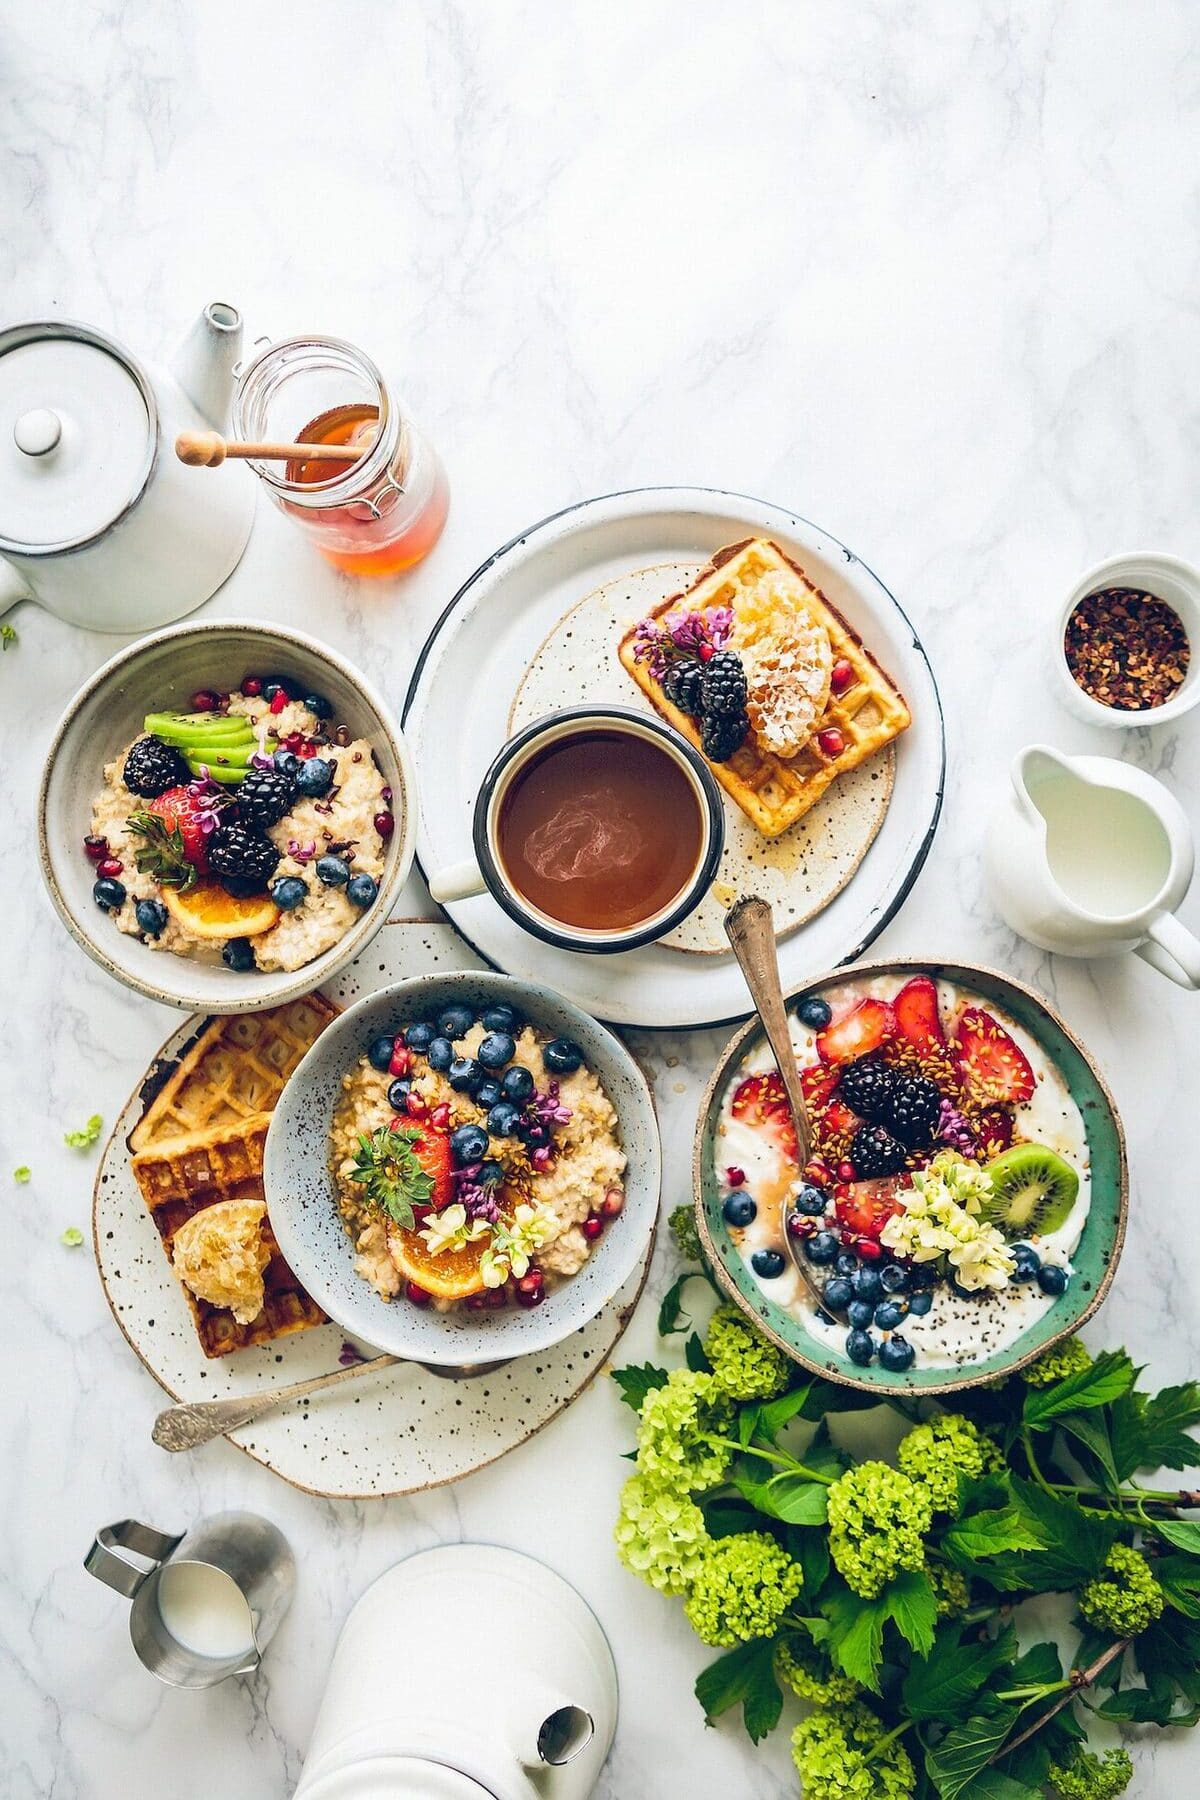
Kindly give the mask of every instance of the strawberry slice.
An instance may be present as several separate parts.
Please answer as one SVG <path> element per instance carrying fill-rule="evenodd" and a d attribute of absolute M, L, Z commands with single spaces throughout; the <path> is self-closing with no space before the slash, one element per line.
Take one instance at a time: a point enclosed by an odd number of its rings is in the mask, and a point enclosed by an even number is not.
<path fill-rule="evenodd" d="M 894 1177 L 851 1184 L 835 1201 L 835 1212 L 840 1225 L 861 1237 L 878 1239 L 888 1219 L 901 1211 L 900 1185 Z"/>
<path fill-rule="evenodd" d="M 823 1062 L 838 1064 L 855 1060 L 878 1050 L 885 1041 L 894 1035 L 897 1027 L 896 1016 L 891 1005 L 874 997 L 866 997 L 840 1018 L 835 1020 L 816 1037 L 816 1048 Z"/>
<path fill-rule="evenodd" d="M 918 975 L 909 980 L 892 1001 L 899 1034 L 920 1052 L 944 1049 L 945 1039 L 940 1018 L 937 985 L 930 976 Z"/>
<path fill-rule="evenodd" d="M 776 1070 L 748 1076 L 736 1089 L 731 1104 L 732 1116 L 746 1124 L 770 1140 L 785 1159 L 794 1162 L 798 1161 L 798 1149 L 793 1125 L 781 1077 Z"/>
<path fill-rule="evenodd" d="M 823 1156 L 839 1161 L 845 1156 L 849 1148 L 849 1143 L 860 1122 L 857 1116 L 841 1102 L 835 1099 L 822 1109 L 815 1112 L 811 1115 L 814 1144 Z"/>
<path fill-rule="evenodd" d="M 837 1070 L 832 1070 L 820 1065 L 808 1065 L 801 1072 L 801 1085 L 810 1113 L 823 1108 L 828 1102 L 838 1083 L 839 1075 Z"/>
<path fill-rule="evenodd" d="M 415 1121 L 408 1121 L 408 1130 L 420 1129 L 421 1135 L 412 1140 L 413 1153 L 422 1168 L 433 1180 L 433 1189 L 425 1206 L 439 1212 L 454 1200 L 454 1185 L 452 1177 L 452 1160 L 448 1135 L 423 1123 L 418 1127 Z"/>
<path fill-rule="evenodd" d="M 185 786 L 178 786 L 147 802 L 145 810 L 159 819 L 166 833 L 179 832 L 182 840 L 184 859 L 201 872 L 205 872 L 208 867 L 205 851 L 206 834 L 202 827 L 201 816 L 207 811 Z"/>
<path fill-rule="evenodd" d="M 971 1124 L 976 1137 L 980 1160 L 986 1163 L 1010 1147 L 1015 1129 L 1012 1113 L 1000 1107 L 993 1107 L 980 1114 Z"/>
<path fill-rule="evenodd" d="M 955 1053 L 960 1074 L 969 1097 L 980 1107 L 1015 1106 L 1028 1100 L 1035 1090 L 1035 1078 L 1027 1059 L 1010 1036 L 988 1012 L 981 1008 L 968 1007 L 960 1016 L 955 1037 Z"/>

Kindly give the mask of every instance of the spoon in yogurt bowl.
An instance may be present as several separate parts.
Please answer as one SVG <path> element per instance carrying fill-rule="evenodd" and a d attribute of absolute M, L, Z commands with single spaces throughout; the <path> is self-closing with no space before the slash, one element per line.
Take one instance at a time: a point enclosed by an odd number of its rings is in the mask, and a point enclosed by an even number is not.
<path fill-rule="evenodd" d="M 792 1040 L 778 966 L 777 943 L 770 904 L 758 896 L 739 898 L 726 913 L 725 927 L 779 1070 L 796 1137 L 798 1167 L 802 1170 L 810 1158 L 812 1133 Z M 800 1244 L 788 1227 L 793 1204 L 790 1191 L 783 1197 L 780 1226 L 791 1260 L 812 1302 L 823 1312 L 841 1322 L 848 1323 L 845 1310 L 828 1304 Z"/>

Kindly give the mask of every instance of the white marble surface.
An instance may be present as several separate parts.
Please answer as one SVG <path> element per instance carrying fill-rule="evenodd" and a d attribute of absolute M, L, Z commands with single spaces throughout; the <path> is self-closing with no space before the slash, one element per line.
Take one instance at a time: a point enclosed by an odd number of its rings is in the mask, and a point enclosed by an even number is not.
<path fill-rule="evenodd" d="M 10 319 L 53 313 L 93 320 L 148 355 L 166 348 L 208 298 L 236 300 L 254 334 L 316 328 L 356 339 L 399 376 L 446 457 L 455 496 L 449 529 L 429 564 L 406 583 L 362 587 L 328 572 L 276 515 L 261 512 L 248 555 L 216 607 L 297 620 L 363 663 L 399 700 L 423 633 L 464 576 L 513 530 L 583 495 L 660 480 L 729 486 L 780 500 L 829 527 L 882 574 L 925 634 L 947 701 L 951 769 L 944 823 L 923 877 L 882 947 L 995 962 L 1048 991 L 1109 1071 L 1129 1132 L 1134 1201 L 1124 1265 L 1090 1338 L 1127 1345 L 1164 1382 L 1200 1364 L 1200 1260 L 1186 1179 L 1200 1097 L 1193 1050 L 1199 1004 L 1138 963 L 1058 963 L 1012 941 L 980 892 L 979 831 L 1013 749 L 1035 738 L 1076 749 L 1124 748 L 1197 812 L 1197 726 L 1108 742 L 1067 719 L 1044 686 L 1047 631 L 1058 597 L 1082 567 L 1115 548 L 1148 544 L 1196 557 L 1197 21 L 1188 0 L 838 5 L 765 0 L 639 5 L 268 3 L 237 8 L 65 0 L 0 12 L 0 304 Z M 731 1728 L 705 1733 L 689 1689 L 703 1656 L 676 1609 L 619 1571 L 608 1545 L 627 1417 L 603 1382 L 537 1440 L 493 1470 L 410 1503 L 331 1505 L 292 1492 L 224 1444 L 171 1462 L 147 1441 L 160 1396 L 114 1329 L 86 1250 L 59 1247 L 65 1225 L 87 1226 L 92 1157 L 65 1150 L 61 1133 L 98 1109 L 110 1119 L 174 1018 L 114 987 L 66 940 L 35 873 L 32 799 L 52 722 L 76 685 L 115 647 L 23 608 L 0 668 L 5 1052 L 0 1087 L 3 1597 L 0 1607 L 0 1787 L 9 1799 L 290 1794 L 340 1620 L 368 1580 L 409 1549 L 472 1535 L 531 1549 L 575 1579 L 609 1627 L 621 1668 L 625 1709 L 602 1800 L 761 1799 L 793 1791 L 783 1735 L 757 1756 Z M 95 1526 L 129 1514 L 169 1526 L 231 1503 L 278 1519 L 302 1557 L 300 1594 L 258 1683 L 187 1697 L 157 1687 L 128 1653 L 123 1607 L 79 1566 Z M 671 1202 L 684 1196 L 693 1104 L 717 1043 L 703 1035 L 659 1043 Z M 1137 1796 L 1178 1794 L 1200 1782 L 1198 1752 L 1184 1740 L 1140 1749 Z M 650 1301 L 627 1341 L 638 1358 L 654 1350 Z M 1200 890 L 1182 915 L 1200 927 Z"/>

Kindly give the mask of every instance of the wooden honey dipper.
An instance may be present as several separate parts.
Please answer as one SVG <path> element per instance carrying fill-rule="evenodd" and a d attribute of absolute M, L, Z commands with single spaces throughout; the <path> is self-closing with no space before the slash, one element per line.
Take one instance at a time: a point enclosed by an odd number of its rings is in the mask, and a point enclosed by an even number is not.
<path fill-rule="evenodd" d="M 217 433 L 184 433 L 176 437 L 175 448 L 178 458 L 188 466 L 219 467 L 227 458 L 260 460 L 353 462 L 370 449 L 374 440 L 355 444 L 291 443 L 265 442 L 251 443 L 227 440 Z"/>

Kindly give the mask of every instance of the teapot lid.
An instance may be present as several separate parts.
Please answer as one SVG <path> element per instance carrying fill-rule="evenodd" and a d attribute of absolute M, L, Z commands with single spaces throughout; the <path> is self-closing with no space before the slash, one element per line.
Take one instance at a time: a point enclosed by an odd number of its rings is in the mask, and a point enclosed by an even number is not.
<path fill-rule="evenodd" d="M 158 428 L 154 394 L 144 373 L 120 345 L 87 327 L 66 321 L 46 321 L 18 325 L 0 333 L 0 549 L 23 555 L 46 555 L 79 548 L 108 529 L 138 501 L 157 458 Z"/>

